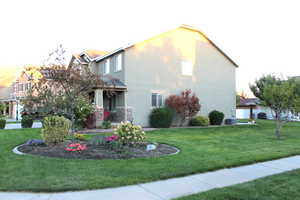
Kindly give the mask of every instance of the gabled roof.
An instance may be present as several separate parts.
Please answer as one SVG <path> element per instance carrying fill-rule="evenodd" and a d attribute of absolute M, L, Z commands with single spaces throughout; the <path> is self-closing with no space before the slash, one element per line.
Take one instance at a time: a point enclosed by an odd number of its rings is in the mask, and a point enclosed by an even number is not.
<path fill-rule="evenodd" d="M 259 104 L 259 100 L 256 98 L 241 98 L 239 104 L 236 106 L 255 106 Z"/>
<path fill-rule="evenodd" d="M 92 61 L 92 60 L 96 58 L 104 55 L 108 53 L 108 52 L 97 50 L 87 49 L 89 50 L 86 50 L 81 53 L 77 54 L 73 54 L 72 56 L 81 64 L 87 64 Z M 86 58 L 87 56 L 87 60 Z M 72 63 L 72 60 L 71 61 Z"/>
<path fill-rule="evenodd" d="M 89 49 L 87 50 L 86 50 L 80 54 L 84 54 L 88 56 L 91 60 L 97 57 L 102 56 L 108 53 L 109 52 L 104 51 Z"/>
<path fill-rule="evenodd" d="M 200 34 L 213 46 L 227 59 L 236 67 L 238 67 L 238 65 L 226 54 L 214 43 L 204 34 L 201 31 L 196 28 L 192 27 L 188 25 L 184 25 L 184 24 L 179 26 L 174 29 L 171 30 L 174 30 L 180 28 L 182 28 L 193 31 L 197 32 Z M 145 39 L 145 40 L 129 44 L 119 48 L 111 52 L 97 57 L 92 60 L 93 61 L 98 62 L 102 60 L 115 54 L 125 50 L 126 49 L 130 48 L 137 44 L 137 43 L 145 41 L 157 36 L 157 35 L 150 38 Z M 171 31 L 170 29 L 169 31 Z M 168 32 L 167 30 L 166 32 Z"/>
<path fill-rule="evenodd" d="M 81 64 L 88 64 L 88 63 L 84 58 L 79 55 L 81 54 L 73 54 L 72 56 Z M 73 61 L 72 59 L 71 61 Z"/>

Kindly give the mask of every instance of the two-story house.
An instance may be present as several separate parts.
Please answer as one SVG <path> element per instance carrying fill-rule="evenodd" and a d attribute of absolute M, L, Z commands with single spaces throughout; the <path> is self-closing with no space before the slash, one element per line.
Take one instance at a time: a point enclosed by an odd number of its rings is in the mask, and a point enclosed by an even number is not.
<path fill-rule="evenodd" d="M 235 72 L 237 64 L 231 59 L 200 31 L 190 26 L 183 25 L 176 28 L 139 42 L 125 46 L 95 58 L 91 60 L 87 65 L 91 67 L 94 72 L 103 75 L 105 80 L 107 76 L 108 87 L 110 87 L 109 82 L 112 76 L 118 83 L 110 86 L 116 91 L 114 95 L 108 95 L 105 89 L 96 88 L 92 95 L 94 96 L 94 101 L 98 109 L 97 114 L 97 125 L 99 125 L 104 116 L 103 112 L 111 112 L 116 113 L 115 119 L 118 121 L 125 120 L 132 120 L 137 124 L 144 126 L 149 126 L 149 114 L 153 108 L 163 106 L 166 98 L 170 95 L 177 94 L 186 89 L 190 89 L 200 98 L 201 109 L 199 114 L 207 116 L 209 112 L 215 109 L 223 112 L 226 118 L 231 118 L 235 116 L 236 100 L 236 93 Z"/>
<path fill-rule="evenodd" d="M 21 99 L 25 97 L 27 92 L 31 87 L 31 83 L 28 76 L 25 72 L 22 72 L 19 77 L 18 77 L 13 81 L 9 87 L 5 88 L 2 89 L 2 98 L 0 94 L 0 101 L 5 104 L 6 104 L 6 109 L 4 113 L 8 118 L 20 120 L 21 118 L 21 114 L 23 107 L 20 101 Z"/>

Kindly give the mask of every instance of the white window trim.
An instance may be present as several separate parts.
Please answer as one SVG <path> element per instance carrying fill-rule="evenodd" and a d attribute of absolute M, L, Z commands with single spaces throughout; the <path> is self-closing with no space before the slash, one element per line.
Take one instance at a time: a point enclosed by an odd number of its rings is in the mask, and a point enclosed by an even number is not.
<path fill-rule="evenodd" d="M 115 72 L 117 72 L 122 71 L 123 65 L 123 57 L 121 52 L 120 54 L 118 54 L 116 55 L 115 64 Z"/>
<path fill-rule="evenodd" d="M 110 72 L 110 59 L 109 58 L 105 61 L 104 70 L 104 74 L 109 74 Z"/>
<path fill-rule="evenodd" d="M 159 108 L 164 106 L 164 97 L 161 93 L 153 92 L 151 93 L 151 107 L 154 108 Z M 152 104 L 153 103 L 152 100 L 152 95 L 155 94 L 156 94 L 156 104 L 154 107 Z M 157 105 L 159 104 L 159 96 L 161 96 L 162 102 L 162 104 L 161 105 Z"/>

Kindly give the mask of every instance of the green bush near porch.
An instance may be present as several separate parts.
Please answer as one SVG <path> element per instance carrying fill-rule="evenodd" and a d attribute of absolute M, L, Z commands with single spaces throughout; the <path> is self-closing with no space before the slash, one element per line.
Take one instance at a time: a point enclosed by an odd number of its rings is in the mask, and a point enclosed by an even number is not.
<path fill-rule="evenodd" d="M 21 124 L 22 128 L 31 128 L 33 124 L 33 122 L 34 120 L 32 115 L 23 115 L 22 117 Z"/>
<path fill-rule="evenodd" d="M 50 158 L 45 157 L 28 155 L 22 156 L 14 154 L 12 150 L 15 146 L 23 143 L 27 140 L 33 138 L 40 139 L 40 129 L 26 129 L 0 130 L 0 181 L 0 191 L 33 191 L 37 192 L 98 189 L 101 188 L 114 187 L 147 182 L 214 170 L 224 168 L 237 166 L 300 154 L 300 150 L 299 146 L 300 140 L 300 122 L 289 122 L 282 128 L 283 138 L 279 141 L 274 135 L 274 122 L 270 120 L 258 120 L 256 125 L 249 125 L 206 128 L 176 128 L 164 129 L 147 132 L 147 141 L 169 144 L 175 146 L 181 150 L 178 154 L 153 158 L 144 158 L 125 160 L 81 160 Z"/>
<path fill-rule="evenodd" d="M 165 107 L 161 108 L 154 108 L 151 113 L 150 116 L 150 123 L 151 127 L 158 128 L 168 128 L 171 126 L 174 114 L 174 112 L 172 109 Z"/>
<path fill-rule="evenodd" d="M 221 125 L 223 121 L 224 117 L 224 113 L 221 112 L 216 110 L 214 110 L 210 112 L 209 115 L 209 120 L 211 125 Z"/>
<path fill-rule="evenodd" d="M 5 117 L 0 115 L 0 129 L 4 129 L 6 125 L 6 119 L 4 118 Z"/>
<path fill-rule="evenodd" d="M 193 118 L 192 118 L 189 123 L 191 126 L 208 126 L 209 124 L 209 118 L 204 116 L 197 116 Z"/>

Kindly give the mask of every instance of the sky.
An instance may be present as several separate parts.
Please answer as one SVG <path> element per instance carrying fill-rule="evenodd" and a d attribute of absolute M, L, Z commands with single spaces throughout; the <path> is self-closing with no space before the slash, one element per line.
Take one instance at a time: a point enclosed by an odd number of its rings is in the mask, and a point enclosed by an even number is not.
<path fill-rule="evenodd" d="M 271 73 L 286 76 L 300 75 L 300 61 L 299 56 L 300 50 L 299 1 L 295 0 L 209 0 L 205 1 L 199 0 L 179 0 L 150 1 L 136 0 L 119 1 L 113 0 L 106 1 L 98 0 L 42 0 L 11 0 L 1 2 L 0 13 L 0 22 L 1 26 L 0 37 L 0 84 L 18 69 L 27 64 L 38 65 L 47 57 L 48 53 L 60 44 L 67 50 L 67 56 L 88 49 L 111 51 L 129 42 L 138 41 L 181 24 L 186 24 L 197 27 L 205 34 L 239 65 L 236 75 L 237 92 L 243 90 L 249 93 L 248 84 L 263 75 Z"/>

